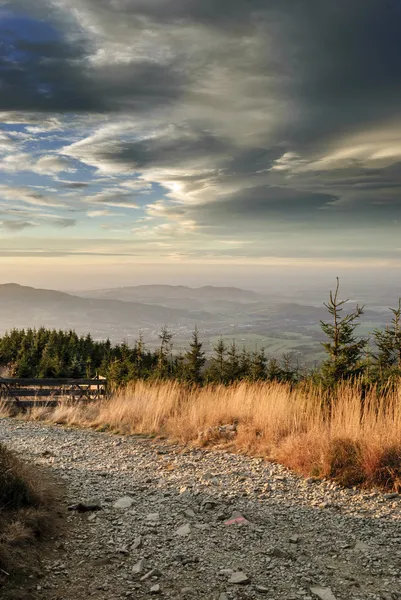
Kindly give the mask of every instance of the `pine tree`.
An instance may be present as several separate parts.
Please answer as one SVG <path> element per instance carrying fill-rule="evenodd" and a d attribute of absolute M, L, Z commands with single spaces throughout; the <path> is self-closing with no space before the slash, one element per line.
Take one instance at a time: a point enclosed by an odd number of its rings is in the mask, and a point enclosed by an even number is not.
<path fill-rule="evenodd" d="M 266 371 L 267 361 L 264 349 L 262 349 L 259 351 L 255 350 L 251 356 L 250 373 L 250 377 L 251 381 L 260 381 L 266 379 L 267 374 Z"/>
<path fill-rule="evenodd" d="M 227 352 L 227 356 L 226 367 L 227 379 L 229 382 L 233 382 L 240 378 L 241 368 L 240 362 L 240 358 L 237 345 L 234 339 L 232 343 Z"/>
<path fill-rule="evenodd" d="M 167 326 L 163 326 L 161 330 L 158 335 L 160 342 L 160 348 L 157 354 L 157 360 L 156 367 L 154 371 L 153 376 L 159 379 L 163 379 L 168 378 L 171 372 L 171 364 L 172 344 L 171 342 L 173 335 L 169 330 Z"/>
<path fill-rule="evenodd" d="M 354 334 L 355 329 L 358 325 L 357 321 L 363 313 L 363 307 L 357 306 L 354 311 L 342 317 L 341 315 L 344 306 L 349 300 L 338 300 L 339 286 L 339 280 L 337 277 L 337 284 L 335 292 L 330 291 L 329 302 L 324 304 L 333 318 L 332 324 L 321 321 L 321 328 L 330 340 L 322 344 L 329 358 L 323 363 L 321 373 L 324 384 L 330 386 L 343 380 L 348 379 L 352 379 L 363 373 L 363 368 L 362 357 L 367 345 L 368 340 L 364 339 L 358 339 Z"/>
<path fill-rule="evenodd" d="M 391 322 L 391 326 L 382 331 L 377 329 L 373 333 L 375 342 L 378 349 L 378 353 L 376 357 L 377 361 L 377 366 L 381 377 L 390 377 L 399 374 L 401 367 L 401 299 L 400 297 L 397 309 L 389 308 L 393 315 Z"/>
<path fill-rule="evenodd" d="M 213 348 L 214 354 L 211 360 L 211 364 L 207 372 L 207 380 L 213 383 L 226 383 L 226 365 L 227 347 L 223 339 L 224 338 L 220 338 Z"/>
<path fill-rule="evenodd" d="M 203 345 L 199 340 L 199 331 L 196 326 L 193 332 L 189 350 L 185 354 L 185 377 L 188 382 L 201 384 L 202 380 L 202 370 L 206 361 L 205 354 L 202 349 Z"/>

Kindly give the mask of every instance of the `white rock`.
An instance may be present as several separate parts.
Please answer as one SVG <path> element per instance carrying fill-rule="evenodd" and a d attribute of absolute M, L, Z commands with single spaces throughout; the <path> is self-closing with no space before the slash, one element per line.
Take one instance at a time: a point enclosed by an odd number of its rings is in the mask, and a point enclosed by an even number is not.
<path fill-rule="evenodd" d="M 183 537 L 190 535 L 191 531 L 191 527 L 189 523 L 187 523 L 178 528 L 177 532 L 176 530 L 176 535 Z"/>
<path fill-rule="evenodd" d="M 113 507 L 116 508 L 126 509 L 131 507 L 134 501 L 133 497 L 127 496 L 126 496 L 119 499 L 114 503 Z"/>
<path fill-rule="evenodd" d="M 310 590 L 312 594 L 316 595 L 321 600 L 337 600 L 332 592 L 331 588 L 327 587 L 312 587 Z"/>
<path fill-rule="evenodd" d="M 228 582 L 232 584 L 245 584 L 249 582 L 249 577 L 244 573 L 240 571 L 238 572 L 234 572 L 231 576 Z"/>
<path fill-rule="evenodd" d="M 161 586 L 159 584 L 155 584 L 157 585 L 152 586 L 150 590 L 150 593 L 153 594 L 159 594 L 161 590 Z"/>

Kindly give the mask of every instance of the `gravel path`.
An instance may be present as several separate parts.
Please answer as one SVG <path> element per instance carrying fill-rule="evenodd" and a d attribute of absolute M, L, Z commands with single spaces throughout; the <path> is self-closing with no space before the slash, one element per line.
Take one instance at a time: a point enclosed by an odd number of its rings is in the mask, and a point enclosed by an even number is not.
<path fill-rule="evenodd" d="M 38 597 L 47 600 L 73 600 L 86 597 L 102 600 L 155 598 L 223 600 L 266 598 L 270 600 L 366 600 L 392 600 L 401 598 L 401 559 L 400 496 L 342 489 L 328 482 L 305 481 L 280 466 L 238 455 L 190 449 L 137 437 L 124 437 L 89 431 L 5 419 L 0 421 L 0 441 L 37 463 L 50 466 L 57 476 L 65 481 L 67 488 L 66 506 L 94 499 L 103 509 L 96 512 L 68 512 L 68 535 L 45 561 L 39 581 L 34 583 Z M 225 524 L 236 511 L 249 520 L 244 524 Z M 114 506 L 119 499 L 124 507 Z"/>

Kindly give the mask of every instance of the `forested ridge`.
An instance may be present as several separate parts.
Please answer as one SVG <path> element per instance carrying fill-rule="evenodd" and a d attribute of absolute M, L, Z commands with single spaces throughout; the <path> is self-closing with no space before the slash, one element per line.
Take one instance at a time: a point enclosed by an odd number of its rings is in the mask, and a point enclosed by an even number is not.
<path fill-rule="evenodd" d="M 165 326 L 159 333 L 159 348 L 152 351 L 146 348 L 143 338 L 139 336 L 133 347 L 124 342 L 112 345 L 110 340 L 95 341 L 90 334 L 80 336 L 73 330 L 67 331 L 43 328 L 35 329 L 14 329 L 4 334 L 0 339 L 0 365 L 7 376 L 22 377 L 106 377 L 114 384 L 124 384 L 136 379 L 165 380 L 169 379 L 196 384 L 212 383 L 227 384 L 242 380 L 253 381 L 273 381 L 295 383 L 308 379 L 328 387 L 340 381 L 358 379 L 366 384 L 385 385 L 398 379 L 401 374 L 401 304 L 391 310 L 391 322 L 386 329 L 373 331 L 370 339 L 357 336 L 357 325 L 364 308 L 359 306 L 343 315 L 344 307 L 348 300 L 339 300 L 339 286 L 338 281 L 335 291 L 330 293 L 329 300 L 325 305 L 330 319 L 320 323 L 327 340 L 323 344 L 327 357 L 321 365 L 311 370 L 304 369 L 291 355 L 272 357 L 268 354 L 269 349 L 257 349 L 253 352 L 239 347 L 235 341 L 228 345 L 221 339 L 215 344 L 212 356 L 206 358 L 198 329 L 193 330 L 192 338 L 186 351 L 177 353 L 174 349 L 174 334 Z"/>

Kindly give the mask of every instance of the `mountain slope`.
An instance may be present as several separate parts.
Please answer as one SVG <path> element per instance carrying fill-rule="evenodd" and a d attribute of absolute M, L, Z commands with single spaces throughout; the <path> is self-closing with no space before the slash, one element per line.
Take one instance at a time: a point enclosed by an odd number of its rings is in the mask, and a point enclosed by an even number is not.
<path fill-rule="evenodd" d="M 111 299 L 102 299 L 84 298 L 65 293 L 52 290 L 46 290 L 12 284 L 2 284 L 0 288 L 0 327 L 3 331 L 12 327 L 25 327 L 42 326 L 62 328 L 68 327 L 87 332 L 113 331 L 118 332 L 118 337 L 131 330 L 145 328 L 154 329 L 164 324 L 173 326 L 185 323 L 189 326 L 210 319 L 208 313 L 185 310 L 145 304 L 137 302 L 127 302 Z"/>

